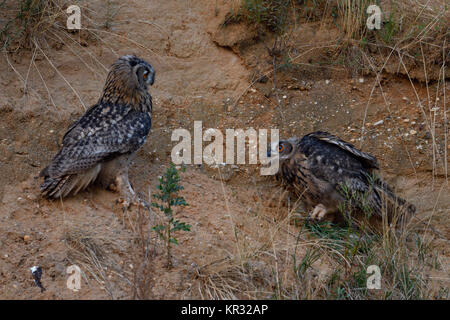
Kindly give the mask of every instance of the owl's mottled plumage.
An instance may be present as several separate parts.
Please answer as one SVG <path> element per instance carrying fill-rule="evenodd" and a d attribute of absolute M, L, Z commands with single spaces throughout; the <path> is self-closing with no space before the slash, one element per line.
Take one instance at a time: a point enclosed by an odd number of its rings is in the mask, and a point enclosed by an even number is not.
<path fill-rule="evenodd" d="M 353 145 L 342 140 L 337 137 L 326 132 L 317 131 L 306 135 L 301 139 L 295 137 L 279 142 L 278 149 L 280 165 L 277 177 L 286 186 L 293 191 L 302 199 L 308 210 L 313 210 L 312 217 L 320 220 L 328 213 L 337 213 L 343 208 L 351 207 L 352 211 L 369 212 L 380 218 L 385 211 L 390 220 L 396 212 L 405 211 L 410 214 L 415 213 L 415 207 L 396 195 L 393 191 L 376 173 L 379 168 L 377 160 L 374 156 L 356 149 Z"/>
<path fill-rule="evenodd" d="M 149 63 L 133 55 L 128 55 L 120 58 L 114 62 L 107 77 L 106 83 L 98 103 L 89 108 L 81 117 L 69 127 L 63 138 L 62 146 L 51 162 L 40 174 L 44 179 L 41 188 L 42 195 L 49 198 L 55 198 L 64 197 L 70 194 L 75 194 L 95 181 L 99 181 L 104 187 L 110 187 L 119 191 L 128 199 L 135 194 L 128 180 L 128 167 L 135 153 L 144 143 L 151 127 L 152 99 L 148 91 L 148 85 L 153 85 L 155 72 Z"/>

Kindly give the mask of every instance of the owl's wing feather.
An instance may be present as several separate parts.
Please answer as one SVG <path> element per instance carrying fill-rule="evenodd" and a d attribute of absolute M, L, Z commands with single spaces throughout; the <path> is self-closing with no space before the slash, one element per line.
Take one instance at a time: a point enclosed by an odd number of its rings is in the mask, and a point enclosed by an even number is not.
<path fill-rule="evenodd" d="M 151 126 L 151 119 L 148 113 L 139 112 L 131 109 L 129 107 L 117 105 L 104 105 L 92 108 L 76 123 L 72 125 L 66 133 L 63 139 L 63 145 L 60 151 L 54 158 L 49 166 L 42 171 L 41 175 L 54 177 L 58 177 L 70 174 L 80 173 L 91 168 L 99 162 L 121 154 L 134 152 L 144 143 Z"/>
<path fill-rule="evenodd" d="M 381 200 L 378 191 L 373 192 L 377 179 L 373 172 L 378 166 L 376 158 L 355 148 L 355 147 L 329 134 L 322 132 L 315 132 L 302 138 L 299 145 L 301 151 L 307 158 L 308 170 L 313 176 L 323 182 L 324 187 L 341 192 L 345 189 L 353 197 L 354 205 L 361 207 L 366 204 L 363 201 L 377 212 L 381 209 Z M 322 190 L 323 194 L 328 191 Z M 363 197 L 370 195 L 367 199 Z"/>
<path fill-rule="evenodd" d="M 358 158 L 365 167 L 370 168 L 379 169 L 378 161 L 377 161 L 376 157 L 360 150 L 351 144 L 327 132 L 319 131 L 308 134 L 303 139 L 314 138 L 336 146 Z"/>
<path fill-rule="evenodd" d="M 385 206 L 390 214 L 399 208 L 404 207 L 410 213 L 415 213 L 415 207 L 396 195 L 387 183 L 386 183 L 377 175 L 375 170 L 379 168 L 375 157 L 359 150 L 349 143 L 345 142 L 334 136 L 325 132 L 315 132 L 302 138 L 300 142 L 300 148 L 307 158 L 308 168 L 311 174 L 339 192 L 350 200 L 353 205 L 362 209 L 369 208 L 374 213 L 380 215 Z"/>
<path fill-rule="evenodd" d="M 357 189 L 363 189 L 366 179 L 366 175 L 371 173 L 373 169 L 378 168 L 375 157 L 356 149 L 355 147 L 330 134 L 323 132 L 314 132 L 303 137 L 299 143 L 299 147 L 302 153 L 307 157 L 309 170 L 318 178 L 328 181 L 333 184 L 340 184 L 345 180 L 352 183 Z"/>
<path fill-rule="evenodd" d="M 64 135 L 62 141 L 62 145 L 67 144 L 78 139 L 80 131 L 83 127 L 78 125 L 83 118 L 86 119 L 82 121 L 84 121 L 90 118 L 92 114 L 96 114 L 98 117 L 98 115 L 101 110 L 101 106 L 97 104 L 96 104 L 92 106 L 83 114 L 83 116 L 82 117 L 75 121 L 69 126 Z M 74 130 L 75 128 L 78 128 L 78 135 L 75 129 L 75 132 Z"/>
<path fill-rule="evenodd" d="M 87 135 L 95 135 L 95 132 L 102 130 L 107 126 L 120 122 L 124 118 L 128 116 L 128 113 L 132 111 L 132 109 L 123 105 L 105 104 L 96 104 L 87 110 L 82 117 L 69 126 L 63 138 L 62 145 L 70 145 L 76 143 L 78 140 L 82 139 Z"/>

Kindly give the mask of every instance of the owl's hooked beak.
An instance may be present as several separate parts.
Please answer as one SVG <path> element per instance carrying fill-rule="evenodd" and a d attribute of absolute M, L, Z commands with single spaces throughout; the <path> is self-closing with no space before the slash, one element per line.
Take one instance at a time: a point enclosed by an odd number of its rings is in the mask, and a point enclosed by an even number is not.
<path fill-rule="evenodd" d="M 270 146 L 268 147 L 267 152 L 267 157 L 266 159 L 262 158 L 260 160 L 263 165 L 265 165 L 261 169 L 261 175 L 273 175 L 277 173 L 279 169 L 279 157 L 278 146 L 278 142 L 272 142 Z"/>
<path fill-rule="evenodd" d="M 271 159 L 270 160 L 270 162 L 274 161 L 274 160 L 279 158 L 278 145 L 280 143 L 276 142 L 274 142 L 268 147 L 267 152 L 267 158 Z"/>
<path fill-rule="evenodd" d="M 149 85 L 153 85 L 155 78 L 155 72 L 152 67 L 150 70 L 150 72 L 147 78 L 146 83 Z"/>

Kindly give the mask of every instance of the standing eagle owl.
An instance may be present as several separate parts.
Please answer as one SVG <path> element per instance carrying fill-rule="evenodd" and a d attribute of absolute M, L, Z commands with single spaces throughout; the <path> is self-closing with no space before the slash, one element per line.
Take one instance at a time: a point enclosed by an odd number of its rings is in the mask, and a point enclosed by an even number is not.
<path fill-rule="evenodd" d="M 41 171 L 40 176 L 44 176 L 44 181 L 40 187 L 42 195 L 48 198 L 60 198 L 79 192 L 95 181 L 106 187 L 119 191 L 126 202 L 133 200 L 135 193 L 128 180 L 128 168 L 133 157 L 137 151 L 144 143 L 151 127 L 152 103 L 152 98 L 148 91 L 148 86 L 154 83 L 155 72 L 150 64 L 134 55 L 127 55 L 121 57 L 113 63 L 108 75 L 101 97 L 97 103 L 91 107 L 76 121 L 69 127 L 63 138 L 61 148 L 47 167 Z"/>
<path fill-rule="evenodd" d="M 393 193 L 393 189 L 377 175 L 378 165 L 377 159 L 373 156 L 357 149 L 352 145 L 326 132 L 317 131 L 306 135 L 301 139 L 296 137 L 281 141 L 276 145 L 279 161 L 279 170 L 276 176 L 280 181 L 297 195 L 304 203 L 307 210 L 312 211 L 311 215 L 312 219 L 322 220 L 327 214 L 337 214 L 345 208 L 353 212 L 368 213 L 381 218 L 385 211 L 390 222 L 396 213 L 406 212 L 412 215 L 415 211 L 415 207 Z"/>

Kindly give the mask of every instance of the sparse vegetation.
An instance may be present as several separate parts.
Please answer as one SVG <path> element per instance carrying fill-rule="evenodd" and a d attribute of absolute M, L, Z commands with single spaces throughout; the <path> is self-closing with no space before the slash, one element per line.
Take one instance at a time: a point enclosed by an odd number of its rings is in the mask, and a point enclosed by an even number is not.
<path fill-rule="evenodd" d="M 368 52 L 371 56 L 375 53 L 380 56 L 385 55 L 394 50 L 402 57 L 403 61 L 409 64 L 416 64 L 423 59 L 421 49 L 426 50 L 428 59 L 425 63 L 428 68 L 433 63 L 439 68 L 444 59 L 448 64 L 449 56 L 442 57 L 442 49 L 449 44 L 445 40 L 448 35 L 447 21 L 450 17 L 449 7 L 441 4 L 437 1 L 431 3 L 418 0 L 392 1 L 380 1 L 376 3 L 382 10 L 382 25 L 380 30 L 369 30 L 366 25 L 368 17 L 367 8 L 374 3 L 367 0 L 346 0 L 342 1 L 316 0 L 297 1 L 285 0 L 242 0 L 240 7 L 231 9 L 225 20 L 223 25 L 245 21 L 250 24 L 256 25 L 285 38 L 292 38 L 292 34 L 297 32 L 297 27 L 306 22 L 319 21 L 324 28 L 337 28 L 339 32 L 329 63 L 342 60 L 347 67 L 359 73 L 369 73 L 373 71 L 364 55 L 361 51 Z M 297 51 L 296 44 L 291 43 L 285 47 L 283 55 L 292 56 L 292 51 Z M 386 61 L 371 61 L 381 65 Z M 391 59 L 397 59 L 396 54 Z M 429 57 L 432 51 L 433 58 Z"/>
<path fill-rule="evenodd" d="M 418 233 L 413 225 L 402 231 L 393 228 L 376 235 L 369 230 L 355 229 L 351 227 L 342 227 L 326 222 L 313 223 L 306 220 L 298 234 L 289 236 L 290 241 L 275 251 L 276 244 L 265 246 L 254 252 L 248 252 L 243 261 L 239 261 L 238 256 L 229 256 L 227 267 L 215 265 L 217 271 L 209 274 L 207 269 L 199 271 L 202 282 L 201 289 L 206 298 L 215 298 L 228 299 L 232 298 L 311 299 L 414 299 L 445 299 L 445 287 L 432 288 L 431 281 L 426 274 L 437 266 L 428 265 L 434 261 L 432 248 L 425 249 L 419 244 L 423 241 L 431 244 L 431 239 Z M 367 289 L 367 281 L 369 276 L 368 267 L 372 265 L 378 266 L 381 273 L 381 289 Z M 292 255 L 286 255 L 285 251 L 292 251 Z M 247 252 L 242 246 L 240 251 Z"/>
<path fill-rule="evenodd" d="M 101 285 L 108 294 L 112 300 L 115 298 L 113 287 L 114 286 L 108 276 L 112 272 L 121 272 L 121 266 L 119 262 L 115 260 L 106 252 L 117 246 L 120 246 L 120 242 L 115 239 L 97 235 L 91 233 L 75 227 L 71 227 L 66 230 L 63 239 L 68 250 L 67 257 L 69 265 L 75 265 L 79 266 L 83 273 L 81 287 L 90 286 L 89 278 L 94 279 L 94 281 Z"/>
<path fill-rule="evenodd" d="M 163 213 L 164 213 L 167 219 L 165 225 L 155 225 L 153 228 L 166 243 L 167 257 L 167 266 L 170 268 L 172 264 L 171 251 L 171 244 L 178 244 L 178 240 L 173 234 L 179 231 L 190 231 L 191 225 L 176 219 L 175 207 L 186 206 L 188 205 L 183 197 L 178 195 L 179 192 L 185 188 L 179 184 L 180 178 L 178 171 L 172 162 L 163 175 L 159 179 L 159 184 L 156 188 L 160 191 L 152 196 L 159 201 L 152 202 L 152 206 L 158 209 Z"/>
<path fill-rule="evenodd" d="M 280 34 L 284 32 L 289 20 L 289 15 L 292 3 L 292 0 L 243 0 L 242 5 L 236 9 L 237 8 L 231 8 L 229 13 L 223 24 L 224 25 L 245 21 L 251 24 L 266 28 L 271 31 Z"/>
<path fill-rule="evenodd" d="M 29 0 L 11 1 L 3 0 L 0 4 L 1 10 L 6 14 L 0 22 L 0 37 L 1 49 L 7 48 L 14 44 L 14 49 L 17 50 L 21 48 L 29 48 L 34 47 L 31 41 L 44 35 L 51 29 L 54 31 L 57 29 L 56 25 L 62 21 L 61 17 L 66 15 L 63 8 L 67 2 L 64 0 Z"/>
<path fill-rule="evenodd" d="M 448 214 L 439 197 L 444 198 L 448 189 L 448 99 L 448 6 L 420 0 L 378 1 L 385 13 L 381 30 L 366 30 L 366 0 L 243 0 L 226 17 L 221 30 L 234 23 L 249 23 L 258 30 L 255 47 L 248 43 L 243 47 L 253 51 L 247 56 L 236 54 L 246 65 L 248 56 L 252 59 L 246 68 L 255 72 L 254 82 L 236 100 L 237 108 L 230 102 L 216 110 L 206 100 L 241 88 L 235 78 L 236 62 L 229 51 L 215 52 L 213 59 L 205 58 L 202 52 L 186 52 L 187 45 L 176 47 L 172 23 L 186 28 L 176 32 L 190 32 L 207 52 L 209 37 L 197 37 L 204 29 L 191 30 L 196 10 L 167 21 L 148 21 L 145 15 L 130 21 L 128 9 L 125 16 L 115 0 L 83 10 L 83 23 L 96 26 L 71 34 L 65 30 L 65 0 L 0 0 L 0 43 L 6 76 L 0 78 L 0 114 L 5 126 L 0 131 L 0 148 L 5 155 L 1 168 L 13 190 L 0 189 L 0 199 L 5 201 L 1 252 L 6 274 L 12 275 L 18 288 L 14 291 L 7 275 L 0 282 L 3 296 L 14 299 L 29 286 L 30 278 L 10 270 L 22 268 L 24 259 L 43 264 L 46 284 L 55 281 L 45 297 L 71 298 L 66 292 L 64 267 L 76 263 L 83 271 L 83 286 L 89 286 L 90 292 L 82 291 L 79 297 L 123 298 L 286 299 L 449 299 L 448 274 L 448 239 L 429 232 L 433 225 L 440 230 L 447 230 Z M 172 126 L 188 127 L 192 120 L 205 120 L 205 126 L 237 125 L 279 127 L 281 135 L 303 134 L 305 130 L 326 128 L 365 144 L 364 137 L 375 136 L 368 145 L 396 142 L 393 149 L 377 149 L 381 164 L 388 167 L 393 152 L 407 169 L 390 174 L 411 184 L 400 184 L 404 191 L 418 190 L 436 194 L 425 199 L 419 194 L 413 196 L 413 203 L 424 209 L 417 214 L 431 226 L 413 219 L 397 230 L 384 219 L 376 231 L 368 224 L 372 214 L 367 206 L 361 221 L 348 215 L 353 195 L 347 193 L 348 202 L 340 209 L 348 223 L 344 225 L 310 221 L 297 199 L 281 196 L 272 184 L 262 187 L 252 168 L 240 167 L 227 183 L 207 175 L 202 168 L 190 168 L 186 174 L 197 173 L 182 187 L 178 168 L 171 164 L 159 179 L 151 210 L 133 207 L 127 212 L 113 210 L 113 195 L 93 189 L 63 203 L 32 200 L 37 187 L 25 179 L 36 175 L 42 154 L 34 155 L 33 144 L 54 148 L 56 127 L 66 127 L 73 119 L 78 101 L 94 102 L 95 90 L 88 78 L 103 80 L 110 62 L 124 51 L 147 55 L 170 73 L 161 75 L 163 85 L 157 84 L 158 116 L 142 154 L 138 155 L 140 184 L 153 185 L 160 167 L 169 161 L 168 153 Z M 349 98 L 336 117 L 350 109 L 351 128 L 339 120 L 327 122 L 318 116 L 331 112 L 331 105 L 341 103 L 334 94 L 340 90 Z M 229 70 L 225 81 L 198 76 L 192 69 L 222 60 L 226 62 L 215 71 Z M 380 290 L 366 289 L 369 265 L 380 266 L 382 283 Z M 401 87 L 389 87 L 386 83 L 398 82 L 399 78 L 384 75 L 383 70 L 403 73 L 409 82 Z M 332 43 L 314 36 L 338 30 Z M 391 97 L 400 93 L 410 99 L 401 106 Z M 312 32 L 308 43 L 297 40 L 299 32 Z M 363 73 L 365 84 L 370 82 L 379 99 L 358 81 Z M 24 243 L 22 232 L 26 227 L 32 236 L 30 244 Z M 392 129 L 389 141 L 377 135 Z M 55 41 L 63 44 L 57 55 L 52 45 Z M 353 78 L 345 75 L 343 66 L 353 71 Z M 29 107 L 26 103 L 41 107 L 49 114 Z M 92 36 L 95 41 L 83 41 L 83 34 Z M 405 120 L 417 123 L 406 130 Z M 331 100 L 317 100 L 330 92 Z M 152 33 L 140 32 L 143 23 Z M 14 59 L 25 51 L 24 61 Z M 300 101 L 313 105 L 308 110 Z M 216 16 L 222 10 L 216 2 Z M 9 250 L 18 252 L 12 259 Z M 70 69 L 75 60 L 77 70 Z M 337 67 L 337 73 L 327 72 Z M 10 258 L 3 258 L 8 250 Z"/>
<path fill-rule="evenodd" d="M 244 0 L 243 9 L 245 15 L 246 15 L 250 22 L 264 25 L 270 30 L 279 33 L 283 33 L 288 22 L 289 8 L 290 10 L 291 0 Z"/>

